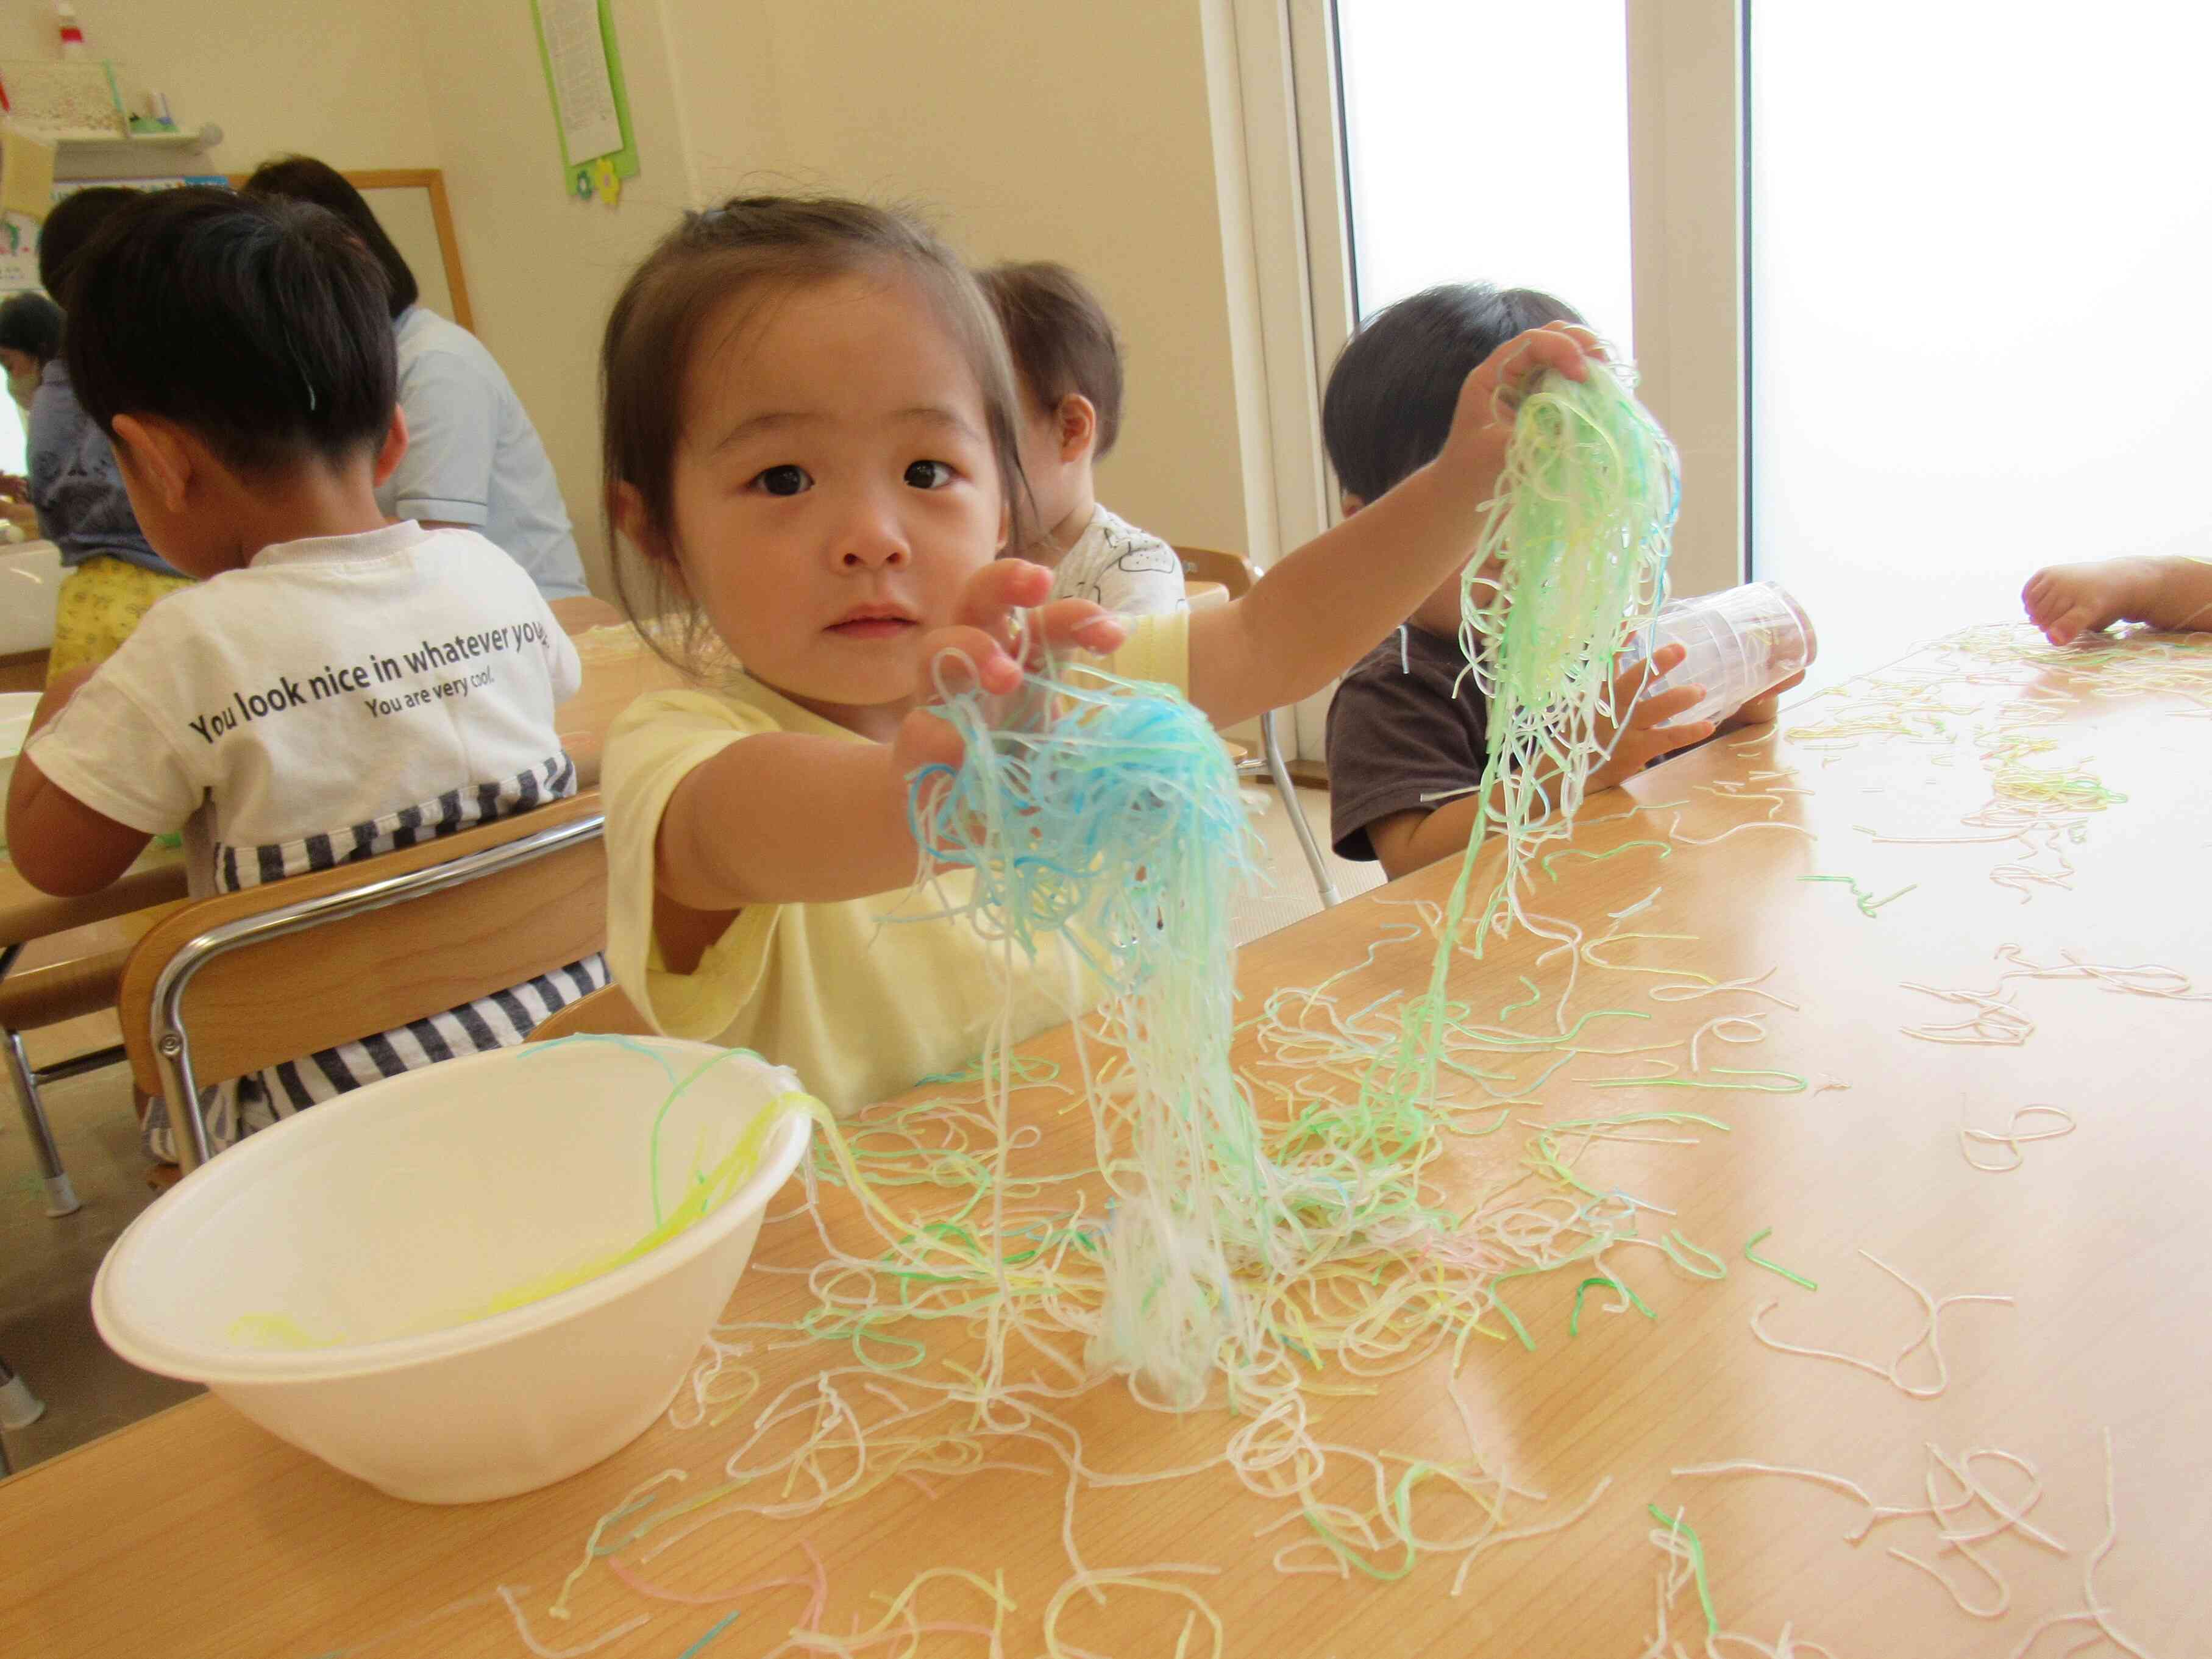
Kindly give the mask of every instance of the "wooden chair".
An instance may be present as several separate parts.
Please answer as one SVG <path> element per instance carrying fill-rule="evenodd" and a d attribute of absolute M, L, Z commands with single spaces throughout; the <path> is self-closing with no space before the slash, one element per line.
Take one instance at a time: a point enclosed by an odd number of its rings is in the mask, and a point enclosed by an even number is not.
<path fill-rule="evenodd" d="M 135 945 L 157 921 L 182 906 L 175 902 L 155 909 L 112 918 L 59 938 L 73 945 L 82 939 L 83 953 L 19 971 L 13 970 L 25 947 L 21 941 L 0 947 L 0 1039 L 28 1139 L 40 1168 L 50 1218 L 64 1218 L 81 1207 L 63 1164 L 44 1106 L 41 1086 L 121 1061 L 127 1054 L 122 1044 L 104 1047 L 43 1067 L 32 1065 L 21 1034 L 116 1007 L 124 964 Z"/>
<path fill-rule="evenodd" d="M 1266 773 L 1273 781 L 1307 862 L 1321 902 L 1325 908 L 1337 904 L 1340 898 L 1324 855 L 1304 815 L 1284 758 L 1279 740 L 1276 710 L 1268 710 L 1258 718 L 1263 755 L 1239 758 L 1236 765 L 1240 776 Z M 1174 550 L 1182 562 L 1187 580 L 1217 582 L 1226 589 L 1231 601 L 1242 598 L 1260 579 L 1260 573 L 1251 562 L 1240 555 L 1201 547 L 1177 545 Z"/>
<path fill-rule="evenodd" d="M 179 1160 L 188 1170 L 210 1156 L 198 1096 L 200 1079 L 227 1079 L 388 1030 L 529 980 L 604 948 L 607 884 L 599 797 L 594 790 L 465 832 L 362 861 L 185 905 L 156 924 L 131 954 L 123 971 L 119 1009 L 125 1044 L 139 1087 L 166 1100 L 177 1126 Z"/>
<path fill-rule="evenodd" d="M 533 1030 L 528 1040 L 532 1042 L 580 1035 L 655 1036 L 653 1028 L 617 985 L 611 985 L 572 1002 L 542 1022 Z"/>

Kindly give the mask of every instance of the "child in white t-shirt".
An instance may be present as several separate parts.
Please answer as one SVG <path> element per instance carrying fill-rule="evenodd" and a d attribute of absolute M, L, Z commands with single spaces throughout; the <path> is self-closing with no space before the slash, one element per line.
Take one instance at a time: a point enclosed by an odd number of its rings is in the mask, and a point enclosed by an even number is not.
<path fill-rule="evenodd" d="M 1097 501 L 1093 467 L 1110 453 L 1117 439 L 1121 418 L 1123 374 L 1117 337 L 1099 300 L 1073 272 L 1054 263 L 1001 264 L 978 274 L 1006 338 L 1019 393 L 1018 451 L 1038 532 L 1019 556 L 1054 570 L 1051 599 L 1085 599 L 1122 615 L 1153 614 L 1176 609 L 1185 599 L 1181 559 L 1167 543 L 1128 524 Z"/>
<path fill-rule="evenodd" d="M 231 891 L 430 840 L 574 793 L 575 775 L 555 732 L 554 708 L 580 682 L 578 656 L 526 574 L 475 532 L 386 522 L 374 496 L 406 447 L 380 271 L 337 219 L 318 208 L 187 188 L 150 194 L 103 229 L 71 285 L 67 356 L 82 404 L 111 441 L 137 515 L 152 544 L 198 584 L 169 596 L 105 664 L 59 677 L 46 690 L 8 795 L 9 852 L 27 880 L 52 893 L 88 893 L 116 880 L 155 834 L 183 829 L 194 896 Z M 541 1018 L 607 981 L 597 955 L 521 987 L 239 1080 L 208 1104 L 213 1146 L 376 1078 L 522 1040 Z M 159 1106 L 148 1117 L 149 1150 L 169 1156 L 174 1138 Z"/>

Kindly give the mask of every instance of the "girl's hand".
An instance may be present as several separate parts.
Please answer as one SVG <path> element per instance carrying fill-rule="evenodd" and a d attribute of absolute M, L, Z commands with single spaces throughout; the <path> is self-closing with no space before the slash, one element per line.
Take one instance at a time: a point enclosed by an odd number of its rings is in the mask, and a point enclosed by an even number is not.
<path fill-rule="evenodd" d="M 1473 371 L 1463 383 L 1451 428 L 1437 465 L 1458 474 L 1463 486 L 1474 489 L 1484 500 L 1491 494 L 1511 438 L 1522 395 L 1538 374 L 1549 368 L 1577 381 L 1588 378 L 1589 361 L 1604 362 L 1604 350 L 1596 336 L 1586 328 L 1557 321 L 1520 334 L 1500 347 Z"/>
<path fill-rule="evenodd" d="M 924 703 L 905 716 L 894 743 L 894 763 L 902 777 L 936 763 L 957 768 L 964 756 L 962 743 L 951 725 L 930 712 L 927 705 L 974 687 L 1000 699 L 1013 696 L 1052 650 L 1078 649 L 1104 653 L 1117 648 L 1126 637 L 1126 624 L 1091 601 L 1072 599 L 1044 604 L 1053 582 L 1050 570 L 1018 559 L 1000 559 L 981 568 L 964 588 L 953 624 L 933 631 L 923 640 Z M 1032 608 L 1027 625 L 1017 630 L 1017 613 Z"/>
<path fill-rule="evenodd" d="M 1703 686 L 1691 684 L 1645 694 L 1643 687 L 1680 665 L 1687 653 L 1680 644 L 1669 644 L 1617 675 L 1613 683 L 1613 707 L 1629 710 L 1626 719 L 1600 728 L 1601 740 L 1613 740 L 1609 757 L 1591 769 L 1584 784 L 1586 796 L 1618 786 L 1657 757 L 1711 738 L 1717 729 L 1711 721 L 1698 721 L 1676 726 L 1666 723 L 1694 705 L 1705 696 Z"/>

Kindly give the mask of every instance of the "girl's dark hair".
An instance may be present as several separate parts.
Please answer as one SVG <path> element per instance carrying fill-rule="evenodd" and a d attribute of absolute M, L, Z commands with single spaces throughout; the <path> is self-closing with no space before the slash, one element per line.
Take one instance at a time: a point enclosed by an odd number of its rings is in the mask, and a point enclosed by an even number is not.
<path fill-rule="evenodd" d="M 978 383 L 1004 501 L 1013 517 L 1012 546 L 1028 544 L 1027 488 L 1019 465 L 1015 385 L 1004 338 L 975 276 L 951 249 L 917 219 L 900 211 L 835 197 L 735 197 L 714 209 L 690 214 L 656 246 L 625 285 L 608 319 L 601 355 L 604 493 L 618 598 L 635 623 L 678 613 L 686 620 L 681 639 L 647 638 L 672 661 L 696 668 L 707 658 L 711 631 L 701 610 L 686 598 L 676 562 L 673 481 L 690 394 L 690 372 L 708 325 L 726 302 L 743 295 L 750 307 L 846 276 L 878 276 L 915 283 L 933 308 Z M 632 557 L 614 531 L 618 489 L 633 488 L 642 505 L 645 535 Z"/>
<path fill-rule="evenodd" d="M 1480 283 L 1437 286 L 1397 301 L 1370 317 L 1349 340 L 1331 371 L 1322 408 L 1324 443 L 1342 489 L 1367 501 L 1374 501 L 1440 453 L 1449 431 L 1462 385 L 1468 375 L 1502 344 L 1525 331 L 1555 321 L 1581 324 L 1583 318 L 1561 301 L 1534 289 L 1498 289 Z"/>
<path fill-rule="evenodd" d="M 413 273 L 359 191 L 337 170 L 314 158 L 295 155 L 266 161 L 250 176 L 244 188 L 249 195 L 312 203 L 338 216 L 362 241 L 382 270 L 389 294 L 389 316 L 394 319 L 419 300 L 419 288 Z"/>
<path fill-rule="evenodd" d="M 65 289 L 79 252 L 94 239 L 114 213 L 136 203 L 143 192 L 123 186 L 102 185 L 75 191 L 55 205 L 40 226 L 38 252 L 40 285 L 66 312 L 70 304 Z"/>
<path fill-rule="evenodd" d="M 347 226 L 313 204 L 246 198 L 225 190 L 189 187 L 138 194 L 84 250 L 70 282 L 65 358 L 81 404 L 112 440 L 117 415 L 162 416 L 202 437 L 225 464 L 249 476 L 285 469 L 313 458 L 339 464 L 380 446 L 390 428 L 396 401 L 395 346 L 380 270 Z"/>
<path fill-rule="evenodd" d="M 58 307 L 43 295 L 27 291 L 14 295 L 0 303 L 0 348 L 24 352 L 43 365 L 60 354 L 64 317 Z"/>
<path fill-rule="evenodd" d="M 1094 459 L 1103 459 L 1115 445 L 1121 419 L 1124 380 L 1119 343 L 1114 325 L 1096 294 L 1068 267 L 1050 262 L 999 264 L 978 273 L 1000 320 L 1019 379 L 1037 410 L 1050 414 L 1070 393 L 1082 394 L 1093 406 L 1097 417 Z"/>

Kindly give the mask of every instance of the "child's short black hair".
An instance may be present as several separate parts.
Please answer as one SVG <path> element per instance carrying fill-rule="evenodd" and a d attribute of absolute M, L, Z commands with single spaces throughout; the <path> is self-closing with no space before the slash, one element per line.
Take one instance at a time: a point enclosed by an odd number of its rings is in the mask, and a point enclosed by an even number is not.
<path fill-rule="evenodd" d="M 1451 426 L 1462 383 L 1476 367 L 1515 335 L 1553 321 L 1583 322 L 1571 307 L 1547 294 L 1526 288 L 1501 290 L 1480 283 L 1437 286 L 1394 303 L 1370 318 L 1348 341 L 1331 372 L 1322 404 L 1324 443 L 1342 489 L 1368 502 L 1376 500 L 1440 453 Z"/>
<path fill-rule="evenodd" d="M 1093 405 L 1097 425 L 1093 459 L 1103 459 L 1117 441 L 1125 387 L 1119 343 L 1114 326 L 1097 295 L 1071 270 L 1053 262 L 1000 264 L 976 273 L 997 313 L 1022 387 L 1036 410 L 1050 414 L 1071 393 L 1079 393 Z"/>
<path fill-rule="evenodd" d="M 105 185 L 76 191 L 54 205 L 40 226 L 38 251 L 40 286 L 66 310 L 69 301 L 64 289 L 77 253 L 94 238 L 115 213 L 137 203 L 143 192 L 124 186 Z"/>
<path fill-rule="evenodd" d="M 146 193 L 112 219 L 83 252 L 70 281 L 65 354 L 76 394 L 86 410 L 112 440 L 117 415 L 161 416 L 192 431 L 241 473 L 266 473 L 316 458 L 336 465 L 378 448 L 389 431 L 396 401 L 395 346 L 383 278 L 374 260 L 337 217 L 308 204 L 254 199 L 224 190 L 188 187 Z"/>
<path fill-rule="evenodd" d="M 60 354 L 63 331 L 63 313 L 55 304 L 43 295 L 29 291 L 16 293 L 0 303 L 0 348 L 25 353 L 42 366 Z"/>
<path fill-rule="evenodd" d="M 244 188 L 250 195 L 312 203 L 334 214 L 359 236 L 384 272 L 389 292 L 389 316 L 394 319 L 419 301 L 419 287 L 412 271 L 357 188 L 335 168 L 313 157 L 292 155 L 264 162 L 249 177 Z"/>

